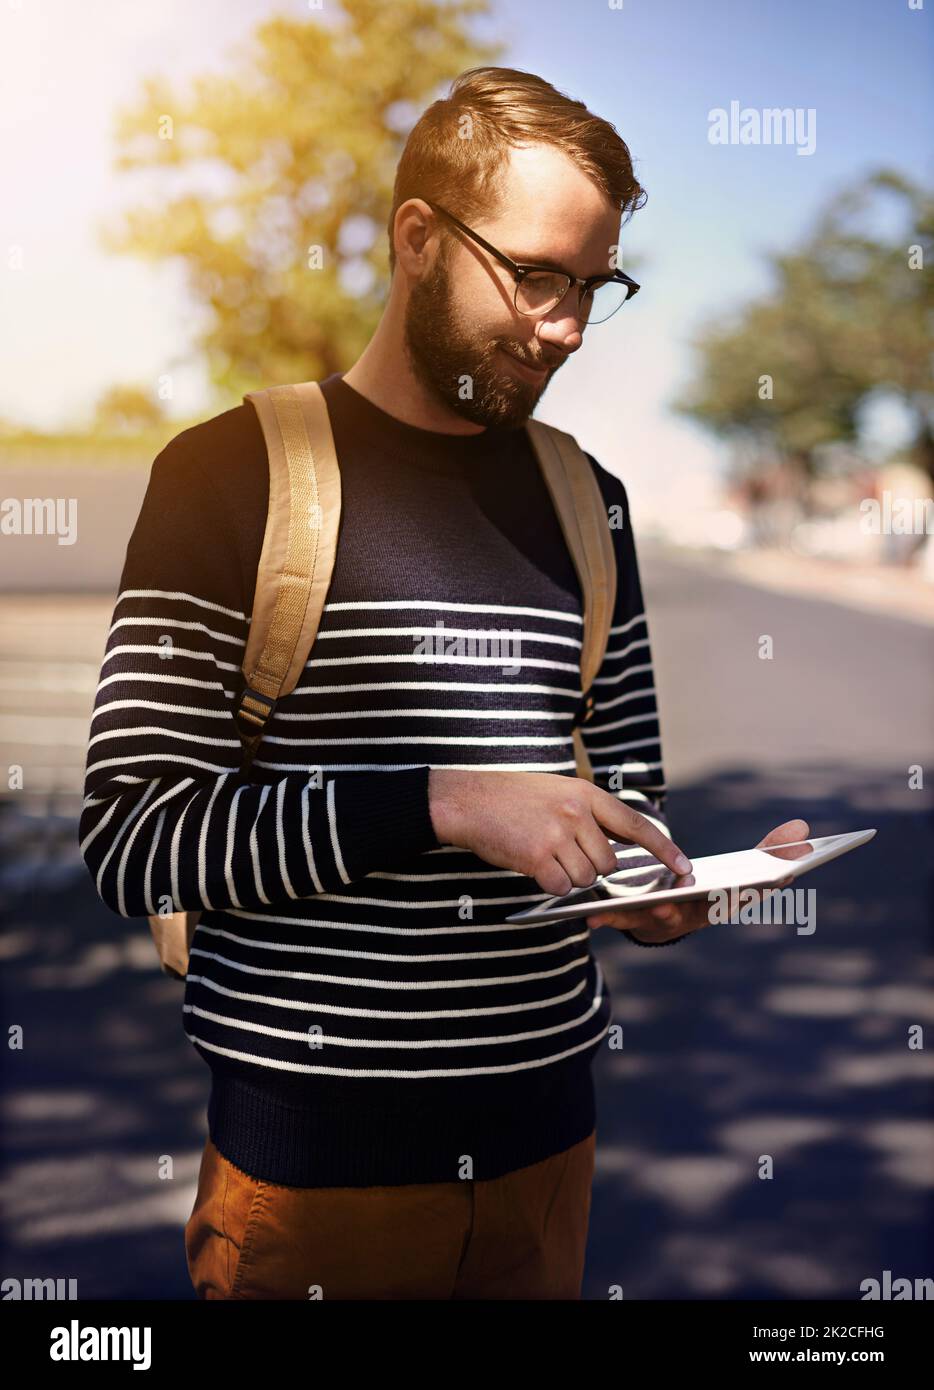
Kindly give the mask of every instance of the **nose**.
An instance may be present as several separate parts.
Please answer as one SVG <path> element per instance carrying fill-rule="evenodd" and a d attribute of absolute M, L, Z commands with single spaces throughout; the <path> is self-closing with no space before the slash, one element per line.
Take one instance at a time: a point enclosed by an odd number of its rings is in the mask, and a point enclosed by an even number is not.
<path fill-rule="evenodd" d="M 587 325 L 580 315 L 578 291 L 572 286 L 571 291 L 538 323 L 537 334 L 541 342 L 550 344 L 561 349 L 565 355 L 575 352 L 583 345 L 583 330 Z"/>
<path fill-rule="evenodd" d="M 576 351 L 583 345 L 583 329 L 586 325 L 582 323 L 577 314 L 569 311 L 562 306 L 557 306 L 550 314 L 541 320 L 537 328 L 537 336 L 542 344 L 547 344 L 567 355 Z"/>

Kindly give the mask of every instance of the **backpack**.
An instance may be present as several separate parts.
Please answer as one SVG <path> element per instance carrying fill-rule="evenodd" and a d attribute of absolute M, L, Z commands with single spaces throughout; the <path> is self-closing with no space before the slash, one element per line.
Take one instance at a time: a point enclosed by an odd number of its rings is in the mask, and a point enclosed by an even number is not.
<path fill-rule="evenodd" d="M 242 773 L 248 771 L 276 705 L 295 688 L 317 635 L 335 560 L 341 503 L 340 474 L 325 399 L 318 383 L 312 381 L 249 392 L 244 396 L 256 409 L 265 438 L 269 464 L 269 501 L 264 541 L 258 567 L 251 624 L 242 665 L 245 684 L 233 711 L 243 749 Z M 614 550 L 604 500 L 589 460 L 572 436 L 535 419 L 525 425 L 536 454 L 581 585 L 583 600 L 582 686 L 585 696 L 582 724 L 593 714 L 592 682 L 604 659 L 615 602 L 617 577 Z M 182 980 L 187 976 L 189 952 L 200 909 L 148 916 L 149 923 L 164 972 Z M 594 779 L 578 725 L 573 733 L 578 776 Z"/>

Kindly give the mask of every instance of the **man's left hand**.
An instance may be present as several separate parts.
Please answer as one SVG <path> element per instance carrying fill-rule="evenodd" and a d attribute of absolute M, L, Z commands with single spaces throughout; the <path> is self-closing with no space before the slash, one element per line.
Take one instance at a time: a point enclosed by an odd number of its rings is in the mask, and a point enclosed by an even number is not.
<path fill-rule="evenodd" d="M 654 908 L 605 910 L 589 915 L 584 919 L 591 928 L 605 926 L 629 930 L 637 940 L 649 944 L 660 944 L 710 925 L 710 905 L 707 897 L 679 903 L 663 903 Z M 782 823 L 767 834 L 755 848 L 768 848 L 807 840 L 810 833 L 808 823 L 801 818 Z M 792 883 L 794 878 L 789 876 L 763 890 L 765 896 Z M 695 882 L 693 874 L 689 874 L 676 879 L 674 887 L 690 886 Z M 788 856 L 796 858 L 809 852 L 803 844 L 799 851 Z"/>

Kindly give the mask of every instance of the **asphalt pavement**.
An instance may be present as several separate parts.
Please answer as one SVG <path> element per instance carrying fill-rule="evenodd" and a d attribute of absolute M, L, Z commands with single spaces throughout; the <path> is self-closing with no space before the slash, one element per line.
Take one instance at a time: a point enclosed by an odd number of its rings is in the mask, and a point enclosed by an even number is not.
<path fill-rule="evenodd" d="M 716 925 L 666 949 L 642 949 L 604 929 L 593 937 L 612 990 L 623 1045 L 597 1060 L 598 1144 L 584 1297 L 601 1300 L 620 1288 L 625 1299 L 859 1298 L 863 1278 L 931 1275 L 934 1130 L 930 1052 L 911 1044 L 932 1014 L 932 632 L 926 625 L 744 584 L 710 564 L 643 547 L 640 553 L 655 660 L 672 828 L 692 856 L 752 845 L 776 823 L 802 815 L 814 835 L 875 826 L 872 844 L 800 881 L 815 890 L 816 930 L 807 936 L 786 925 Z M 0 752 L 6 765 L 23 762 L 23 738 L 29 738 L 28 786 L 0 797 L 0 846 L 4 853 L 3 993 L 8 1027 L 22 1026 L 23 1046 L 6 1052 L 3 1091 L 4 1277 L 77 1277 L 80 1298 L 191 1298 L 180 1232 L 192 1205 L 205 1125 L 207 1074 L 181 1032 L 181 987 L 157 973 L 145 923 L 120 920 L 99 902 L 75 847 L 75 826 L 88 721 L 112 598 L 73 594 L 8 598 L 0 608 Z M 925 769 L 928 787 L 910 789 L 910 768 Z"/>

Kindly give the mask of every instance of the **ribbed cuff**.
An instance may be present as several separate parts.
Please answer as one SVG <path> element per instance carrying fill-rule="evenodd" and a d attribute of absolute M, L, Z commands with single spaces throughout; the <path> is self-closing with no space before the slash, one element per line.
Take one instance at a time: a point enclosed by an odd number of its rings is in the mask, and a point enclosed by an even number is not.
<path fill-rule="evenodd" d="M 638 940 L 631 931 L 625 929 L 621 929 L 621 934 L 625 936 L 631 941 L 638 946 L 652 948 L 668 946 L 682 940 L 691 933 L 684 933 L 667 941 L 659 942 L 647 942 Z"/>
<path fill-rule="evenodd" d="M 428 788 L 430 767 L 425 765 L 409 769 L 395 769 L 382 773 L 345 775 L 336 779 L 335 804 L 337 827 L 345 867 L 352 880 L 379 868 L 394 868 L 399 861 L 441 846 L 430 818 Z"/>

